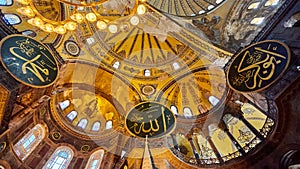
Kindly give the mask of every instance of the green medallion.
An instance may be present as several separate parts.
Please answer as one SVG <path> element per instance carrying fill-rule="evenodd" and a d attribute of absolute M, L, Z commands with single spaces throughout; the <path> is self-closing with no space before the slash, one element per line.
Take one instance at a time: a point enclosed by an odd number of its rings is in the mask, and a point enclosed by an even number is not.
<path fill-rule="evenodd" d="M 126 127 L 132 135 L 143 138 L 157 138 L 165 135 L 171 132 L 175 127 L 175 117 L 173 113 L 166 107 L 160 104 L 153 102 L 145 102 L 138 105 L 130 111 L 127 115 L 125 123 Z"/>
<path fill-rule="evenodd" d="M 279 41 L 271 40 L 267 40 L 252 45 L 244 49 L 234 57 L 228 69 L 227 74 L 227 80 L 228 84 L 233 90 L 241 92 L 251 92 L 260 91 L 266 88 L 275 82 L 284 72 L 287 68 L 291 58 L 290 53 L 288 46 L 283 43 Z"/>
<path fill-rule="evenodd" d="M 40 88 L 42 87 L 46 87 L 54 83 L 58 76 L 58 71 L 59 71 L 57 63 L 50 51 L 41 43 L 29 37 L 24 36 L 20 35 L 14 35 L 4 38 L 1 42 L 1 59 L 2 63 L 8 72 L 17 80 L 27 85 Z"/>

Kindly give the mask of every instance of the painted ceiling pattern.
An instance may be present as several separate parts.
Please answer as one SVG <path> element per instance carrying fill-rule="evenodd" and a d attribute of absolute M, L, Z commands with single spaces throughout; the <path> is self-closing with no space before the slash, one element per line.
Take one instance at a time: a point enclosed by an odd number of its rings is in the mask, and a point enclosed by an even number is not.
<path fill-rule="evenodd" d="M 115 8 L 110 2 L 109 10 L 102 6 L 97 8 L 99 13 L 111 20 L 105 29 L 99 29 L 96 22 L 84 21 L 78 24 L 78 28 L 61 35 L 54 32 L 46 32 L 26 22 L 26 16 L 21 16 L 22 23 L 14 26 L 21 32 L 30 29 L 36 34 L 29 34 L 41 42 L 51 43 L 65 63 L 61 68 L 61 74 L 52 91 L 50 105 L 53 120 L 71 135 L 80 140 L 95 140 L 100 147 L 107 143 L 101 143 L 101 139 L 108 137 L 120 137 L 125 139 L 116 146 L 123 147 L 132 135 L 124 127 L 124 123 L 127 113 L 134 109 L 136 105 L 146 102 L 153 102 L 161 104 L 170 109 L 176 117 L 176 126 L 173 133 L 166 135 L 165 144 L 160 144 L 160 139 L 153 139 L 149 144 L 154 154 L 160 154 L 155 148 L 166 149 L 172 156 L 188 164 L 196 167 L 222 165 L 235 158 L 241 158 L 251 152 L 268 138 L 276 123 L 276 113 L 273 117 L 268 116 L 269 111 L 275 107 L 271 102 L 262 106 L 243 94 L 235 93 L 228 88 L 226 83 L 224 66 L 241 44 L 252 40 L 245 37 L 256 33 L 263 27 L 259 24 L 267 22 L 285 0 L 265 0 L 260 3 L 252 0 L 234 2 L 227 0 L 155 0 L 141 1 L 147 11 L 143 14 L 130 14 L 133 9 L 126 5 L 124 12 Z M 58 1 L 40 1 L 34 0 L 34 6 L 46 19 L 61 20 L 70 16 L 75 9 Z M 124 147 L 131 168 L 137 167 L 134 161 L 141 158 L 146 148 L 144 142 L 139 140 L 135 147 Z M 15 11 L 21 4 L 17 2 L 11 7 L 1 7 L 3 13 L 11 13 L 21 15 Z M 264 18 L 254 14 L 252 10 L 266 8 Z M 141 123 L 141 127 L 150 126 L 154 131 L 152 120 L 149 124 Z M 259 99 L 266 98 L 258 94 L 252 97 Z M 241 23 L 246 16 L 248 23 Z M 85 7 L 81 12 L 90 12 Z M 113 148 L 104 146 L 108 151 Z"/>

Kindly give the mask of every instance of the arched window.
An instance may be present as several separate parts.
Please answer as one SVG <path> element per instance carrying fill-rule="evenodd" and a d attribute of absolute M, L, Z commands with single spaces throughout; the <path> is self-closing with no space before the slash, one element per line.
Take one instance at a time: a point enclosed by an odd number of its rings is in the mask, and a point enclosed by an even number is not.
<path fill-rule="evenodd" d="M 70 105 L 70 101 L 69 100 L 65 100 L 65 101 L 59 103 L 60 108 L 63 110 L 64 110 Z"/>
<path fill-rule="evenodd" d="M 219 99 L 214 96 L 209 96 L 208 101 L 209 99 L 209 101 L 212 106 L 216 106 L 219 102 Z"/>
<path fill-rule="evenodd" d="M 12 0 L 0 0 L 0 6 L 8 6 L 12 5 Z"/>
<path fill-rule="evenodd" d="M 120 64 L 120 62 L 119 61 L 115 61 L 113 65 L 114 68 L 117 69 L 119 68 Z"/>
<path fill-rule="evenodd" d="M 91 129 L 93 131 L 99 131 L 100 129 L 100 122 L 94 122 Z"/>
<path fill-rule="evenodd" d="M 111 129 L 113 125 L 112 121 L 110 120 L 106 122 L 106 129 Z"/>
<path fill-rule="evenodd" d="M 259 25 L 262 24 L 265 18 L 266 17 L 255 17 L 257 18 L 253 18 L 250 23 L 251 24 L 255 25 Z"/>
<path fill-rule="evenodd" d="M 22 34 L 26 36 L 35 37 L 37 36 L 36 32 L 35 32 L 31 30 L 24 30 L 26 31 L 22 31 Z"/>
<path fill-rule="evenodd" d="M 178 114 L 178 110 L 176 106 L 173 105 L 169 108 L 171 108 L 171 110 L 174 114 Z"/>
<path fill-rule="evenodd" d="M 88 123 L 88 120 L 86 119 L 81 119 L 77 125 L 79 127 L 83 129 L 85 129 Z"/>
<path fill-rule="evenodd" d="M 43 169 L 64 169 L 68 168 L 68 166 L 72 159 L 74 154 L 71 148 L 70 148 L 66 146 L 59 146 L 51 156 L 47 162 L 44 166 Z"/>
<path fill-rule="evenodd" d="M 90 156 L 90 157 L 85 168 L 86 169 L 99 169 L 103 158 L 104 152 L 104 150 L 99 150 L 95 152 Z"/>
<path fill-rule="evenodd" d="M 26 159 L 28 155 L 32 152 L 43 139 L 45 136 L 45 129 L 41 124 L 37 124 L 24 136 L 14 145 L 14 150 L 18 157 L 22 160 Z"/>
<path fill-rule="evenodd" d="M 180 67 L 180 65 L 176 62 L 174 62 L 173 65 L 174 70 L 178 70 Z"/>
<path fill-rule="evenodd" d="M 21 20 L 19 16 L 15 14 L 4 14 L 4 18 L 9 24 L 14 25 L 22 23 L 21 22 Z"/>
<path fill-rule="evenodd" d="M 144 70 L 144 76 L 148 77 L 151 76 L 151 71 L 149 69 L 145 69 L 147 70 Z"/>
<path fill-rule="evenodd" d="M 86 41 L 90 46 L 92 44 L 95 43 L 95 39 L 91 37 L 89 38 L 87 38 Z"/>
<path fill-rule="evenodd" d="M 190 108 L 185 107 L 183 110 L 184 116 L 187 117 L 191 117 L 193 114 Z"/>
<path fill-rule="evenodd" d="M 67 116 L 68 119 L 72 121 L 76 118 L 78 113 L 77 112 L 73 110 L 73 111 L 70 112 Z"/>
<path fill-rule="evenodd" d="M 279 2 L 279 0 L 268 0 L 265 4 L 265 6 L 274 6 L 278 4 Z"/>

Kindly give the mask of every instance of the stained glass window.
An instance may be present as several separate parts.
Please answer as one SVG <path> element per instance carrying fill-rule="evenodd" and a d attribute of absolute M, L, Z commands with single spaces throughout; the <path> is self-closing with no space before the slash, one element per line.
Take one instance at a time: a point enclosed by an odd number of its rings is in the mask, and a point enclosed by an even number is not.
<path fill-rule="evenodd" d="M 42 140 L 45 136 L 45 128 L 40 124 L 38 124 L 35 126 L 26 134 L 14 145 L 14 150 L 18 156 L 21 160 L 25 160 L 28 156 L 36 147 Z"/>
<path fill-rule="evenodd" d="M 66 169 L 68 166 L 73 157 L 73 153 L 72 149 L 66 146 L 59 146 L 51 156 L 43 168 L 44 169 Z"/>

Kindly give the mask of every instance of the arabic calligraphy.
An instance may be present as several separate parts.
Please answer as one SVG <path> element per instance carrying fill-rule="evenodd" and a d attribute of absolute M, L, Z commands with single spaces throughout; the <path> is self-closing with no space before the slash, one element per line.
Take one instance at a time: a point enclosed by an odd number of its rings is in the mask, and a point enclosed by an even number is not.
<path fill-rule="evenodd" d="M 266 88 L 273 83 L 280 77 L 287 67 L 290 61 L 290 53 L 289 49 L 286 45 L 279 41 L 272 40 L 268 40 L 257 43 L 248 47 L 238 54 L 234 59 L 228 69 L 227 76 L 227 80 L 231 88 L 237 91 L 246 92 L 260 91 Z"/>
<path fill-rule="evenodd" d="M 130 111 L 127 115 L 125 124 L 130 133 L 136 136 L 144 138 L 149 137 L 147 138 L 160 137 L 172 131 L 172 130 L 175 126 L 175 117 L 171 111 L 167 108 L 164 106 L 154 102 L 145 102 L 143 103 L 138 105 Z"/>
<path fill-rule="evenodd" d="M 49 50 L 45 46 L 39 42 L 31 38 L 25 36 L 19 35 L 13 35 L 9 36 L 2 40 L 1 45 L 1 54 L 2 58 L 1 59 L 4 66 L 9 72 L 16 80 L 20 81 L 30 86 L 35 87 L 46 87 L 52 84 L 56 80 L 58 73 L 58 66 L 56 61 Z"/>

